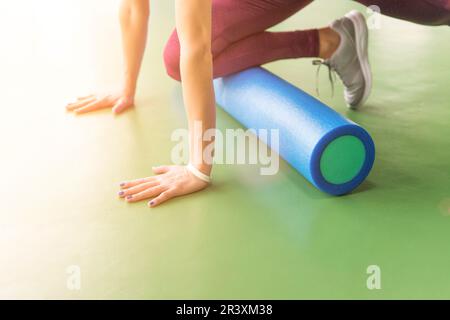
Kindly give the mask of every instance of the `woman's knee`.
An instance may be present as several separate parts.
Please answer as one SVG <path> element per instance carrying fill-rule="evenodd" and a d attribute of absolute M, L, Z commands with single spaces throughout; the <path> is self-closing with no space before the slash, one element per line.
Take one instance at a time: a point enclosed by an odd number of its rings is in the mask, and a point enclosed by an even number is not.
<path fill-rule="evenodd" d="M 180 45 L 177 33 L 178 32 L 174 31 L 167 42 L 164 50 L 163 57 L 166 70 L 167 74 L 172 78 L 178 81 L 181 81 L 180 62 Z M 225 42 L 220 39 L 213 39 L 211 51 L 214 59 L 223 47 L 226 47 Z"/>
<path fill-rule="evenodd" d="M 170 37 L 165 47 L 163 56 L 167 74 L 172 78 L 178 81 L 181 81 L 180 66 L 180 46 L 178 38 L 176 31 L 174 31 Z"/>

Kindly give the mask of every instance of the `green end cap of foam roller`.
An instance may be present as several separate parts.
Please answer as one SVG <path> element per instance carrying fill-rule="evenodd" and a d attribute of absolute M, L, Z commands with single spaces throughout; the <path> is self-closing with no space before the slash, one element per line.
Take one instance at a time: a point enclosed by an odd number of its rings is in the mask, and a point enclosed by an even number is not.
<path fill-rule="evenodd" d="M 329 143 L 322 154 L 320 162 L 320 168 L 323 178 L 328 182 L 332 184 L 343 184 L 349 182 L 358 175 L 364 163 L 366 155 L 365 147 L 361 140 L 354 136 L 346 135 L 338 138 Z"/>

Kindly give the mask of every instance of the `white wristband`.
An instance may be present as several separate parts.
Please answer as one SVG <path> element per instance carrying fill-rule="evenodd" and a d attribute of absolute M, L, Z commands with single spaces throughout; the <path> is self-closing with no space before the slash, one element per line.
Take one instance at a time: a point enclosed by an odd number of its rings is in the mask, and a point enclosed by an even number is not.
<path fill-rule="evenodd" d="M 191 164 L 188 164 L 186 167 L 188 171 L 192 173 L 195 176 L 201 180 L 209 184 L 210 182 L 211 184 L 211 177 L 205 174 L 200 171 L 195 167 Z"/>

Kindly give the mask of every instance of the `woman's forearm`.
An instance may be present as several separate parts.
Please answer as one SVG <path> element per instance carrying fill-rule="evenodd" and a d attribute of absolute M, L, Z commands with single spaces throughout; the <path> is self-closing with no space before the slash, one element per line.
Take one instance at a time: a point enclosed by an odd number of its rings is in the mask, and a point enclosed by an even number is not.
<path fill-rule="evenodd" d="M 204 154 L 204 149 L 212 142 L 203 140 L 204 134 L 207 130 L 215 128 L 215 120 L 216 116 L 215 112 L 214 93 L 212 82 L 212 58 L 205 54 L 197 53 L 199 54 L 189 54 L 181 57 L 181 72 L 183 83 L 183 94 L 187 112 L 190 136 L 190 162 L 194 165 L 201 171 L 209 175 L 211 170 L 212 159 L 204 158 L 210 156 Z"/>
<path fill-rule="evenodd" d="M 181 47 L 180 56 L 180 67 L 183 91 L 183 96 L 187 111 L 190 134 L 190 159 L 191 163 L 204 173 L 209 174 L 211 170 L 211 159 L 205 159 L 203 152 L 210 141 L 203 141 L 203 135 L 206 130 L 215 128 L 215 103 L 212 76 L 213 69 L 211 47 L 211 0 L 177 0 L 176 5 L 176 11 L 177 29 Z M 200 132 L 194 129 L 201 123 L 201 128 Z"/>
<path fill-rule="evenodd" d="M 124 60 L 124 94 L 128 96 L 134 97 L 138 78 L 141 65 L 145 49 L 147 37 L 148 23 L 150 12 L 149 0 L 122 0 L 119 13 L 122 35 L 122 40 Z"/>

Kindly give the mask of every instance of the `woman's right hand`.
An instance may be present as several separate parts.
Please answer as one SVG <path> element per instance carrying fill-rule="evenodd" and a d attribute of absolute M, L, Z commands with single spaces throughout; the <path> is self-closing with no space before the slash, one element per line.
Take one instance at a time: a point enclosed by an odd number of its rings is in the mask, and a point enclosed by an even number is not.
<path fill-rule="evenodd" d="M 127 95 L 121 94 L 109 94 L 97 95 L 93 94 L 91 95 L 77 98 L 77 101 L 70 103 L 66 106 L 66 109 L 77 114 L 81 114 L 96 111 L 102 109 L 108 108 L 112 108 L 113 113 L 118 114 L 129 108 L 134 106 L 134 96 Z"/>

